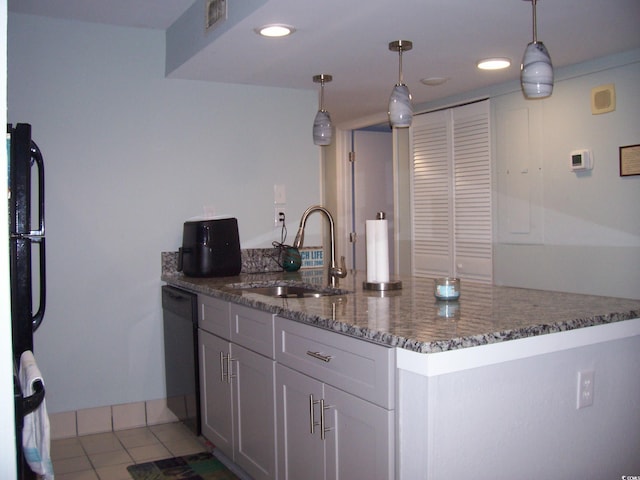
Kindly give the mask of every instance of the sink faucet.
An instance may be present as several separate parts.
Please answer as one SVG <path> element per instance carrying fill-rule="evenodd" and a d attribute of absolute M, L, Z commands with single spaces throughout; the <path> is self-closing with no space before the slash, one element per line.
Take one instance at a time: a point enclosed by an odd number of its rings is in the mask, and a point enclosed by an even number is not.
<path fill-rule="evenodd" d="M 306 209 L 301 218 L 300 225 L 292 247 L 298 248 L 302 247 L 304 239 L 304 231 L 307 219 L 312 212 L 319 212 L 324 213 L 329 223 L 330 229 L 330 247 L 331 263 L 329 270 L 330 285 L 335 288 L 338 283 L 338 278 L 345 278 L 347 274 L 347 270 L 345 264 L 345 257 L 341 256 L 341 264 L 339 268 L 336 263 L 335 250 L 335 231 L 333 218 L 330 212 L 325 208 L 317 204 Z"/>

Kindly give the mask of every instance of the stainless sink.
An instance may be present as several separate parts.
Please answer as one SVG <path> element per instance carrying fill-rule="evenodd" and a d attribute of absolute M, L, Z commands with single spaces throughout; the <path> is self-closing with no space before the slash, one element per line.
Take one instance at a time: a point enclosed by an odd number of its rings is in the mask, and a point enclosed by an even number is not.
<path fill-rule="evenodd" d="M 252 293 L 277 298 L 317 298 L 325 296 L 343 295 L 349 293 L 349 291 L 332 287 L 323 287 L 311 285 L 299 284 L 278 284 L 274 285 L 258 284 L 233 284 L 228 286 L 236 293 Z"/>

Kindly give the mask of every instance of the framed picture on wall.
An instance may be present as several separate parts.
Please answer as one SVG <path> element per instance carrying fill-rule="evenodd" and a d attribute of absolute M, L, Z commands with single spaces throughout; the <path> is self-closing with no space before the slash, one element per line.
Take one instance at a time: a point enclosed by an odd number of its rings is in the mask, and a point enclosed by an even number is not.
<path fill-rule="evenodd" d="M 620 176 L 627 176 L 640 175 L 640 143 L 635 145 L 623 146 L 619 147 Z"/>

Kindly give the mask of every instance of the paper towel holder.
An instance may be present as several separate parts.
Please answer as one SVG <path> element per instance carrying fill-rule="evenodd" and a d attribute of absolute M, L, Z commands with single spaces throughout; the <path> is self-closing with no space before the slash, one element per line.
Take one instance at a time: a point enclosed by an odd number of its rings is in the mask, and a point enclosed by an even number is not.
<path fill-rule="evenodd" d="M 363 284 L 363 289 L 368 290 L 379 291 L 383 291 L 398 290 L 402 289 L 402 281 L 376 282 L 368 282 L 364 281 Z"/>
<path fill-rule="evenodd" d="M 376 282 L 371 282 L 363 281 L 363 289 L 381 292 L 386 291 L 398 290 L 402 289 L 402 281 Z M 376 220 L 382 220 L 386 219 L 386 214 L 382 211 L 376 213 Z"/>

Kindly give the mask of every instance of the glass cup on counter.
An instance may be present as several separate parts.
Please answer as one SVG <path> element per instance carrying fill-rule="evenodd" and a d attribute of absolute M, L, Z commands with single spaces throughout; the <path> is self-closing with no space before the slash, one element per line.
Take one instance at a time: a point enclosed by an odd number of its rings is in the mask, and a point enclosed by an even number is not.
<path fill-rule="evenodd" d="M 439 300 L 457 300 L 460 295 L 460 281 L 458 278 L 446 277 L 442 277 L 434 279 L 434 293 L 435 297 Z"/>

